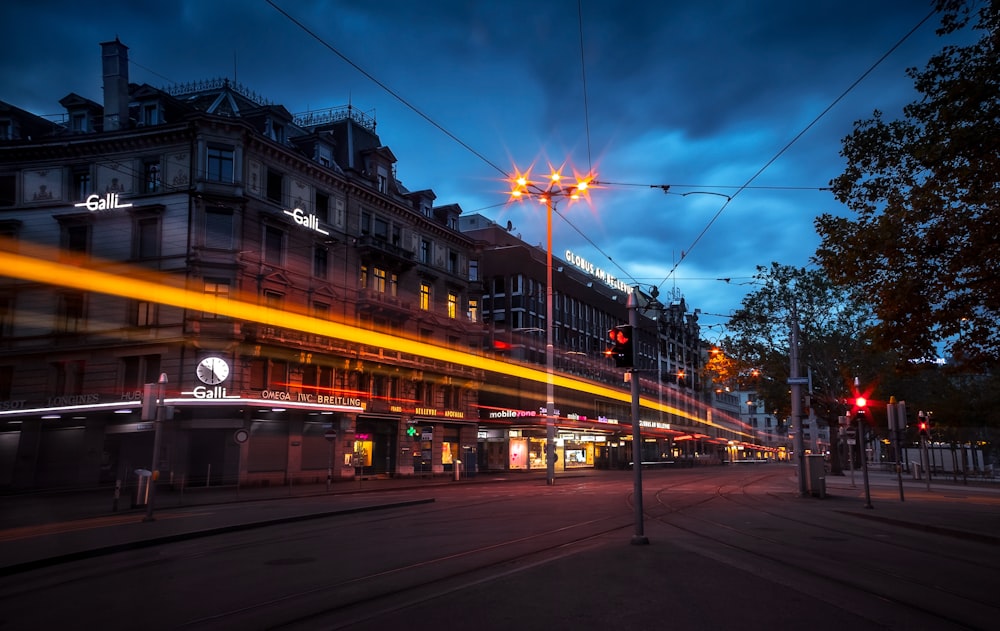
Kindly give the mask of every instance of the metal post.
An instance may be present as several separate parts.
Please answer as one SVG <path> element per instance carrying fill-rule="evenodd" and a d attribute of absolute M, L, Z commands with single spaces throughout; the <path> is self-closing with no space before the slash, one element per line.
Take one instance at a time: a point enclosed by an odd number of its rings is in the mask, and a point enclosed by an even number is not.
<path fill-rule="evenodd" d="M 546 453 L 547 485 L 554 485 L 555 479 L 555 454 L 554 359 L 553 320 L 553 303 L 554 299 L 553 288 L 552 233 L 554 202 L 550 195 L 546 195 L 547 230 L 546 267 L 547 268 L 546 293 L 546 373 L 547 377 L 546 388 Z"/>
<path fill-rule="evenodd" d="M 861 460 L 865 493 L 865 508 L 869 509 L 873 508 L 871 501 L 867 461 L 867 453 L 865 443 L 865 436 L 864 423 L 861 415 L 858 415 L 858 441 L 860 448 L 859 453 Z"/>
<path fill-rule="evenodd" d="M 791 312 L 790 350 L 789 354 L 790 362 L 789 382 L 791 393 L 791 412 L 795 429 L 794 449 L 796 454 L 799 492 L 800 498 L 808 495 L 806 478 L 802 415 L 801 410 L 801 379 L 799 375 L 798 346 L 799 340 L 797 311 L 793 302 Z"/>
<path fill-rule="evenodd" d="M 154 521 L 154 507 L 156 491 L 156 485 L 159 475 L 158 468 L 160 457 L 162 425 L 165 406 L 164 407 L 165 388 L 168 379 L 166 373 L 161 373 L 158 382 L 156 408 L 154 424 L 154 439 L 149 492 L 146 514 L 143 521 Z"/>
<path fill-rule="evenodd" d="M 631 544 L 636 545 L 648 544 L 649 540 L 644 534 L 644 519 L 641 462 L 642 462 L 642 442 L 640 426 L 640 386 L 637 372 L 634 367 L 635 360 L 634 347 L 632 361 L 633 367 L 630 371 L 632 430 L 632 452 L 634 487 L 633 496 L 635 527 L 635 533 L 631 540 Z M 628 312 L 629 322 L 634 332 L 638 331 L 638 303 L 637 288 L 632 288 L 629 294 L 626 305 Z"/>

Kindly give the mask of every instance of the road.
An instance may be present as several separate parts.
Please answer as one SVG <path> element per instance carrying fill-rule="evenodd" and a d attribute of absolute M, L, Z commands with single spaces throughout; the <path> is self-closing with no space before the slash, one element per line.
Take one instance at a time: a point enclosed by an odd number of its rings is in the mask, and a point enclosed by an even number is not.
<path fill-rule="evenodd" d="M 905 504 L 898 501 L 890 484 L 874 489 L 875 509 L 867 511 L 845 480 L 825 500 L 799 497 L 790 466 L 769 465 L 644 472 L 644 530 L 650 545 L 631 545 L 634 529 L 631 472 L 600 472 L 559 480 L 552 486 L 533 480 L 402 489 L 377 493 L 381 509 L 338 513 L 189 538 L 21 571 L 0 578 L 0 628 L 286 629 L 529 629 L 708 628 L 779 629 L 808 624 L 810 629 L 993 629 L 1000 616 L 995 587 L 1000 565 L 1000 539 L 981 533 L 1000 523 L 1000 497 L 995 489 L 947 488 L 926 493 L 910 486 Z M 926 515 L 963 515 L 988 524 L 962 530 L 934 526 Z M 172 520 L 197 511 L 241 510 L 260 518 L 275 510 L 277 500 L 256 506 L 187 508 Z M 337 500 L 322 497 L 279 500 L 313 514 Z"/>

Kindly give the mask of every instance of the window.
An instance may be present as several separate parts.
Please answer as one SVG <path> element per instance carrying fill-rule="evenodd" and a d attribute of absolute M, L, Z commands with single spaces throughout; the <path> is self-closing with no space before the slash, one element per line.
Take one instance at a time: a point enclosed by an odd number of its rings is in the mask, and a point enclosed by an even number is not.
<path fill-rule="evenodd" d="M 159 192 L 161 186 L 160 164 L 158 159 L 148 159 L 143 161 L 143 168 L 144 190 L 147 193 Z"/>
<path fill-rule="evenodd" d="M 283 182 L 284 178 L 282 173 L 267 169 L 266 192 L 266 198 L 277 203 L 281 203 L 283 198 Z"/>
<path fill-rule="evenodd" d="M 205 247 L 208 248 L 230 250 L 233 246 L 233 231 L 234 221 L 233 214 L 230 210 L 216 209 L 206 209 L 205 214 Z"/>
<path fill-rule="evenodd" d="M 431 289 L 429 284 L 421 282 L 419 290 L 419 308 L 422 310 L 430 310 L 431 294 Z"/>
<path fill-rule="evenodd" d="M 314 214 L 324 223 L 329 223 L 329 195 L 318 190 L 316 190 L 315 194 L 314 207 L 315 205 Z"/>
<path fill-rule="evenodd" d="M 91 226 L 86 223 L 66 223 L 62 225 L 62 231 L 61 238 L 63 251 L 67 259 L 79 261 L 87 257 L 90 252 L 90 246 Z"/>
<path fill-rule="evenodd" d="M 379 293 L 386 293 L 386 270 L 374 266 L 372 269 L 372 285 L 371 289 Z"/>
<path fill-rule="evenodd" d="M 367 265 L 362 265 L 360 269 L 359 285 L 361 289 L 367 289 L 369 282 L 369 274 Z"/>
<path fill-rule="evenodd" d="M 82 167 L 75 167 L 72 172 L 72 186 L 77 199 L 84 200 L 92 193 L 91 177 L 89 167 L 84 166 Z"/>
<path fill-rule="evenodd" d="M 281 360 L 269 360 L 265 358 L 256 358 L 251 361 L 249 387 L 254 390 L 286 390 L 288 385 L 288 362 Z"/>
<path fill-rule="evenodd" d="M 372 217 L 370 212 L 364 211 L 361 214 L 361 221 L 360 230 L 361 234 L 366 235 L 371 233 L 371 229 Z"/>
<path fill-rule="evenodd" d="M 234 152 L 231 148 L 213 147 L 207 148 L 206 163 L 206 176 L 208 181 L 224 183 L 233 183 L 234 179 Z"/>
<path fill-rule="evenodd" d="M 141 119 L 141 123 L 146 126 L 154 125 L 158 123 L 158 107 L 156 103 L 142 105 Z"/>
<path fill-rule="evenodd" d="M 12 296 L 6 295 L 0 295 L 0 341 L 12 334 L 14 318 L 14 300 Z"/>
<path fill-rule="evenodd" d="M 401 230 L 399 226 L 393 226 L 392 231 L 392 236 L 391 241 L 392 245 L 401 246 Z"/>
<path fill-rule="evenodd" d="M 447 298 L 447 313 L 449 318 L 453 319 L 457 318 L 458 306 L 458 295 L 453 292 L 449 292 Z"/>
<path fill-rule="evenodd" d="M 284 231 L 274 226 L 265 226 L 264 235 L 264 262 L 273 265 L 281 265 L 283 261 L 283 253 Z"/>
<path fill-rule="evenodd" d="M 0 207 L 7 207 L 16 205 L 16 176 L 12 175 L 0 175 Z"/>
<path fill-rule="evenodd" d="M 13 384 L 14 366 L 0 366 L 0 400 L 10 400 L 13 388 Z"/>
<path fill-rule="evenodd" d="M 376 216 L 374 219 L 372 232 L 375 237 L 387 241 L 388 239 L 388 231 L 389 225 L 387 221 L 380 217 Z"/>
<path fill-rule="evenodd" d="M 75 333 L 82 330 L 85 316 L 85 298 L 83 292 L 64 292 L 59 294 L 57 305 L 56 333 Z"/>
<path fill-rule="evenodd" d="M 388 291 L 389 295 L 394 296 L 392 297 L 398 296 L 398 275 L 394 273 L 390 273 L 388 280 L 389 284 Z"/>
<path fill-rule="evenodd" d="M 421 239 L 420 246 L 420 262 L 424 264 L 430 264 L 431 258 L 431 242 L 425 239 Z"/>
<path fill-rule="evenodd" d="M 159 257 L 160 253 L 160 221 L 158 217 L 144 217 L 136 220 L 134 224 L 134 254 L 136 259 L 150 259 Z"/>
<path fill-rule="evenodd" d="M 142 390 L 144 385 L 158 382 L 160 371 L 160 355 L 149 355 L 123 357 L 121 369 L 122 379 L 121 387 L 123 392 Z"/>
<path fill-rule="evenodd" d="M 155 302 L 147 301 L 135 301 L 133 308 L 133 313 L 132 324 L 139 327 L 145 327 L 154 326 L 156 322 L 157 306 Z"/>
<path fill-rule="evenodd" d="M 448 257 L 448 272 L 454 274 L 458 274 L 458 253 L 454 251 L 449 250 Z"/>
<path fill-rule="evenodd" d="M 71 114 L 70 124 L 72 132 L 81 133 L 87 131 L 87 117 L 85 113 L 81 112 L 75 112 Z"/>
<path fill-rule="evenodd" d="M 205 299 L 204 303 L 207 309 L 203 312 L 203 319 L 223 318 L 224 316 L 217 314 L 217 310 L 221 302 L 229 300 L 230 290 L 230 283 L 229 279 L 219 278 L 211 278 L 205 277 Z"/>
<path fill-rule="evenodd" d="M 62 396 L 78 395 L 82 393 L 82 389 L 85 365 L 84 360 L 71 360 L 57 362 L 52 364 L 54 374 L 54 378 L 51 382 L 52 386 L 52 395 L 57 397 Z"/>
<path fill-rule="evenodd" d="M 315 301 L 312 306 L 313 316 L 319 318 L 325 319 L 329 319 L 330 315 L 330 305 L 327 303 Z"/>
<path fill-rule="evenodd" d="M 283 300 L 284 296 L 281 293 L 269 290 L 264 290 L 264 303 L 267 308 L 279 310 L 283 307 Z"/>
<path fill-rule="evenodd" d="M 468 312 L 467 310 L 468 319 L 472 322 L 479 322 L 479 303 L 478 299 L 470 298 L 468 302 Z"/>
<path fill-rule="evenodd" d="M 328 278 L 329 260 L 328 262 L 329 254 L 328 250 L 325 246 L 319 245 L 315 245 L 313 255 L 313 276 L 319 279 L 324 279 Z"/>
<path fill-rule="evenodd" d="M 479 280 L 478 260 L 469 260 L 468 265 L 468 277 L 469 281 L 475 282 Z"/>

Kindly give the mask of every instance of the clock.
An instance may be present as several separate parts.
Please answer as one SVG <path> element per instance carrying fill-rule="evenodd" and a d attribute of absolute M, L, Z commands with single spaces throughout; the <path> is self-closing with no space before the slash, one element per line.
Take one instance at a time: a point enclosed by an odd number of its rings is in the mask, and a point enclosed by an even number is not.
<path fill-rule="evenodd" d="M 227 362 L 223 359 L 219 357 L 205 357 L 198 365 L 196 371 L 197 377 L 204 383 L 208 385 L 216 385 L 224 381 L 229 376 L 230 368 Z"/>

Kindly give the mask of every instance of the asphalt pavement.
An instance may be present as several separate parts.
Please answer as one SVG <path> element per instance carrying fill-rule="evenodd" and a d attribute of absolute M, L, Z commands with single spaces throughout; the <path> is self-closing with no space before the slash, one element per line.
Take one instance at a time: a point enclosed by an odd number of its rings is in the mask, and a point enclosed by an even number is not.
<path fill-rule="evenodd" d="M 375 479 L 334 483 L 328 491 L 326 484 L 289 487 L 252 488 L 216 487 L 157 493 L 151 520 L 147 506 L 135 506 L 126 491 L 116 502 L 110 489 L 5 495 L 0 498 L 0 575 L 8 575 L 65 562 L 219 533 L 351 512 L 378 510 L 395 506 L 434 501 L 434 488 L 459 484 L 500 484 L 510 481 L 536 481 L 545 484 L 545 473 L 482 474 L 455 482 L 451 477 Z M 896 473 L 870 471 L 867 495 L 861 471 L 851 475 L 825 477 L 825 497 L 814 496 L 805 501 L 828 502 L 832 509 L 901 526 L 1000 545 L 1000 481 L 933 479 L 928 492 L 926 482 L 904 474 L 902 502 Z M 782 464 L 737 465 L 751 467 L 785 467 L 789 474 L 789 493 L 799 488 L 793 467 Z M 961 502 L 962 494 L 972 492 L 997 498 L 995 503 Z M 557 475 L 556 483 L 565 478 L 603 475 L 596 469 Z M 407 490 L 405 500 L 395 493 L 390 499 L 385 492 Z"/>

